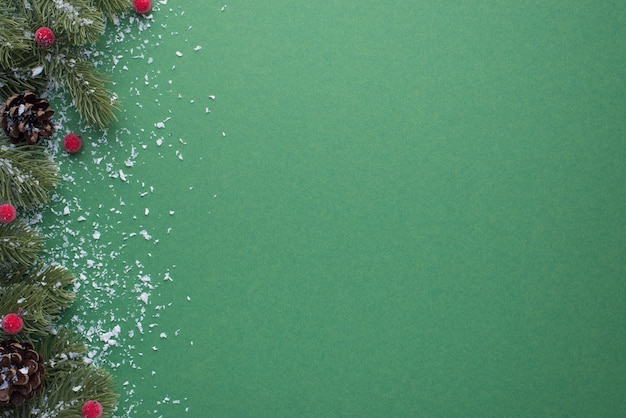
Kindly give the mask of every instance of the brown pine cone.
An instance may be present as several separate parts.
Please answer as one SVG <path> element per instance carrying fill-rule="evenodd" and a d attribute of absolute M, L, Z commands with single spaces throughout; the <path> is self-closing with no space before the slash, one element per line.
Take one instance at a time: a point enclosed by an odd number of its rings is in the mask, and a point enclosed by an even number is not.
<path fill-rule="evenodd" d="M 51 119 L 54 111 L 49 108 L 49 104 L 47 100 L 38 97 L 31 91 L 26 91 L 11 96 L 4 102 L 0 108 L 0 125 L 13 144 L 25 142 L 33 146 L 38 143 L 41 137 L 51 137 L 54 128 Z"/>
<path fill-rule="evenodd" d="M 45 374 L 43 360 L 30 343 L 26 342 L 22 343 L 12 340 L 0 342 L 0 406 L 4 406 L 8 405 L 19 406 L 33 398 L 34 394 L 42 388 L 42 380 Z"/>

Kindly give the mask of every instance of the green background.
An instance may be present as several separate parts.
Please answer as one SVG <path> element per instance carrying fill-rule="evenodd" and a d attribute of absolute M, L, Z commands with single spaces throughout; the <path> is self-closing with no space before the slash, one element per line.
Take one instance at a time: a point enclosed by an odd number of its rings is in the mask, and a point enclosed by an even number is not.
<path fill-rule="evenodd" d="M 76 180 L 65 188 L 68 201 L 76 194 L 89 221 L 75 224 L 78 245 L 97 228 L 104 233 L 98 244 L 83 244 L 104 254 L 99 275 L 128 279 L 106 303 L 114 323 L 122 322 L 122 347 L 110 349 L 122 409 L 136 416 L 294 417 L 299 416 L 383 417 L 442 416 L 626 417 L 626 211 L 626 4 L 622 1 L 242 1 L 227 2 L 188 0 L 156 5 L 152 20 L 138 19 L 123 40 L 106 45 L 120 60 L 110 71 L 123 107 L 119 122 L 63 167 Z M 145 334 L 128 337 L 124 317 L 137 306 L 133 275 L 150 274 L 155 285 L 142 317 Z M 128 234 L 145 229 L 156 238 L 147 241 Z M 129 176 L 125 183 L 114 175 L 120 168 Z M 172 273 L 173 282 L 160 280 L 164 272 Z M 89 256 L 74 261 L 79 271 Z M 84 308 L 85 317 L 104 313 Z M 131 155 L 134 167 L 122 164 Z"/>

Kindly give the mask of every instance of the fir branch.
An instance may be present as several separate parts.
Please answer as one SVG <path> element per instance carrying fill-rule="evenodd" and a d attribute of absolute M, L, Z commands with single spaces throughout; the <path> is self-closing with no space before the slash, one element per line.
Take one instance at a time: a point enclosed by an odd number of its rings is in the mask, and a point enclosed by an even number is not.
<path fill-rule="evenodd" d="M 116 407 L 118 395 L 114 391 L 114 383 L 110 374 L 106 371 L 91 364 L 85 358 L 87 348 L 79 342 L 77 334 L 63 328 L 54 336 L 49 336 L 34 347 L 45 360 L 46 375 L 44 377 L 44 391 L 37 394 L 33 400 L 15 410 L 15 418 L 21 417 L 25 418 L 34 416 L 63 417 L 81 417 L 80 410 L 84 402 L 91 399 L 97 400 L 102 404 L 104 411 L 103 416 L 111 416 Z"/>
<path fill-rule="evenodd" d="M 110 17 L 126 12 L 129 8 L 129 0 L 95 0 L 96 7 L 104 13 Z"/>
<path fill-rule="evenodd" d="M 19 270 L 29 268 L 37 262 L 39 253 L 43 250 L 43 237 L 31 227 L 25 224 L 20 220 L 16 220 L 8 224 L 0 224 L 0 273 L 15 270 Z"/>
<path fill-rule="evenodd" d="M 52 62 L 50 75 L 56 85 L 61 84 L 72 98 L 75 106 L 81 118 L 101 129 L 105 128 L 110 122 L 117 119 L 114 112 L 119 106 L 115 96 L 105 85 L 108 81 L 104 74 L 97 71 L 93 63 L 72 57 L 59 56 Z"/>
<path fill-rule="evenodd" d="M 67 37 L 73 45 L 78 46 L 84 45 L 89 42 L 95 42 L 104 31 L 105 27 L 102 13 L 98 9 L 94 7 L 92 0 L 33 0 L 33 8 L 39 19 L 43 23 L 47 26 L 52 27 L 57 35 Z"/>
<path fill-rule="evenodd" d="M 53 265 L 40 268 L 34 271 L 16 272 L 4 279 L 5 284 L 0 289 L 0 312 L 16 312 L 20 307 L 23 311 L 24 328 L 22 332 L 32 338 L 37 338 L 49 335 L 54 320 L 58 319 L 61 312 L 73 303 L 75 296 L 72 285 L 75 277 L 65 268 L 59 265 Z"/>
<path fill-rule="evenodd" d="M 30 77 L 31 71 L 27 71 L 17 68 L 7 72 L 0 71 L 0 101 L 4 101 L 9 97 L 17 92 L 28 90 L 35 92 L 41 92 L 45 87 L 48 81 L 41 77 L 34 78 Z"/>
<path fill-rule="evenodd" d="M 33 208 L 40 206 L 49 200 L 49 193 L 53 191 L 59 181 L 58 166 L 48 155 L 43 147 L 37 146 L 8 147 L 0 145 L 0 200 L 8 202 L 22 207 Z"/>
<path fill-rule="evenodd" d="M 31 42 L 27 37 L 24 30 L 26 19 L 22 16 L 17 15 L 16 9 L 9 4 L 0 5 L 0 68 L 10 68 L 13 64 L 12 55 L 15 50 L 25 49 L 29 49 Z"/>

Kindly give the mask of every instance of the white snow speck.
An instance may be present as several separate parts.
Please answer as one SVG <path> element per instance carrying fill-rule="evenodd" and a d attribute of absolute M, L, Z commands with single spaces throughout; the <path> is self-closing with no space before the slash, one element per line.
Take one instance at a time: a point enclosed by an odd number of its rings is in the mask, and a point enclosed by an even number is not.
<path fill-rule="evenodd" d="M 31 76 L 34 77 L 35 77 L 43 72 L 44 68 L 43 66 L 36 66 L 38 67 L 34 67 L 32 70 Z"/>
<path fill-rule="evenodd" d="M 137 299 L 142 301 L 145 304 L 149 303 L 148 302 L 149 294 L 145 292 L 143 292 Z"/>
<path fill-rule="evenodd" d="M 182 52 L 178 51 L 176 51 L 176 55 L 179 57 L 182 57 L 183 56 Z"/>

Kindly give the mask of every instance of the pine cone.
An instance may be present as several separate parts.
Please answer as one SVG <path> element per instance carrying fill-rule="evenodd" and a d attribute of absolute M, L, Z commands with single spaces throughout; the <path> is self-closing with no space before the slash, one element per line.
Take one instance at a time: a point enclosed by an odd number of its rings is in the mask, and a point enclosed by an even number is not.
<path fill-rule="evenodd" d="M 8 405 L 19 406 L 33 398 L 34 394 L 42 388 L 42 381 L 45 371 L 43 364 L 43 360 L 39 354 L 34 350 L 33 345 L 27 342 L 22 343 L 10 340 L 0 342 L 0 406 L 6 406 Z"/>
<path fill-rule="evenodd" d="M 25 142 L 31 145 L 37 144 L 41 137 L 51 137 L 53 130 L 53 126 L 50 120 L 55 111 L 48 109 L 49 105 L 47 100 L 41 98 L 37 98 L 33 92 L 29 91 L 25 91 L 19 94 L 16 94 L 10 97 L 4 102 L 0 108 L 0 123 L 2 128 L 13 143 L 18 143 Z"/>

